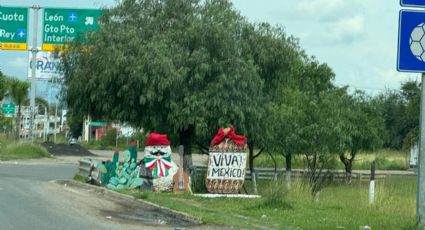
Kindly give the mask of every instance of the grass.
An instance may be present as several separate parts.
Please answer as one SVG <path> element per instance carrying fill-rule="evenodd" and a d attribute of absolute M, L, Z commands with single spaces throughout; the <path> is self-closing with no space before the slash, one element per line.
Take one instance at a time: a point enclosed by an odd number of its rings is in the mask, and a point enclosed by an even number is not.
<path fill-rule="evenodd" d="M 86 177 L 82 176 L 78 174 L 76 174 L 73 179 L 80 182 L 85 183 L 87 182 Z"/>
<path fill-rule="evenodd" d="M 93 140 L 89 142 L 81 142 L 80 145 L 85 148 L 87 149 L 100 150 L 112 150 L 117 149 L 121 151 L 123 150 L 127 150 L 130 144 L 130 139 L 127 140 L 126 138 L 119 138 L 118 144 L 117 146 L 115 145 L 106 144 L 101 141 L 95 141 Z"/>
<path fill-rule="evenodd" d="M 6 136 L 0 134 L 0 160 L 9 160 L 28 159 L 32 159 L 45 157 L 49 157 L 50 155 L 46 149 L 41 146 L 36 144 L 22 143 L 17 142 L 13 139 Z"/>
<path fill-rule="evenodd" d="M 320 193 L 319 201 L 313 202 L 307 186 L 300 180 L 295 181 L 290 190 L 281 189 L 282 184 L 274 182 L 268 182 L 260 181 L 259 191 L 263 198 L 257 199 L 217 198 L 212 199 L 197 197 L 185 194 L 181 195 L 169 193 L 155 193 L 137 190 L 128 190 L 120 191 L 134 196 L 140 199 L 144 199 L 154 203 L 191 214 L 202 218 L 203 222 L 207 224 L 223 225 L 237 227 L 245 229 L 349 229 L 357 229 L 361 226 L 367 225 L 374 229 L 415 229 L 415 210 L 416 178 L 408 178 L 390 177 L 382 181 L 377 181 L 376 188 L 376 201 L 374 205 L 368 205 L 368 183 L 360 182 L 348 185 L 344 184 L 335 184 L 326 188 Z"/>
<path fill-rule="evenodd" d="M 380 170 L 404 170 L 408 169 L 408 156 L 406 152 L 394 150 L 383 149 L 373 152 L 360 152 L 356 157 L 353 163 L 353 170 L 366 170 L 370 169 L 372 161 L 376 160 L 376 168 Z M 268 154 L 263 154 L 255 159 L 255 167 L 274 167 L 273 162 Z M 306 168 L 304 157 L 301 155 L 297 155 L 293 157 L 292 163 L 292 167 L 296 169 L 299 168 Z M 285 168 L 285 158 L 281 155 L 277 154 L 275 155 L 277 162 L 278 168 Z M 336 168 L 339 169 L 344 169 L 344 165 L 340 161 L 336 155 L 335 159 L 337 163 Z"/>

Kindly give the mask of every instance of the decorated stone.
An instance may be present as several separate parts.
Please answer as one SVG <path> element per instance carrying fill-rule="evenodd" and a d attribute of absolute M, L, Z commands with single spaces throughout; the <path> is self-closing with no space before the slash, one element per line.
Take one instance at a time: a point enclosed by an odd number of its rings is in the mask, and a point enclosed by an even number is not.
<path fill-rule="evenodd" d="M 167 139 L 167 135 L 152 132 L 147 138 L 144 153 L 144 157 L 143 161 L 144 165 L 140 168 L 146 173 L 140 176 L 145 180 L 150 180 L 146 178 L 152 178 L 151 180 L 152 190 L 160 192 L 167 191 L 172 191 L 173 183 L 173 177 L 176 173 L 178 169 L 177 165 L 171 160 L 171 149 L 169 140 Z M 148 185 L 151 182 L 147 182 Z"/>
<path fill-rule="evenodd" d="M 220 128 L 218 132 L 212 141 L 209 150 L 209 156 L 207 173 L 206 184 L 208 192 L 212 193 L 227 194 L 235 194 L 239 192 L 243 185 L 245 179 L 246 159 L 246 138 L 241 135 L 236 135 L 233 128 L 228 128 L 224 129 Z"/>

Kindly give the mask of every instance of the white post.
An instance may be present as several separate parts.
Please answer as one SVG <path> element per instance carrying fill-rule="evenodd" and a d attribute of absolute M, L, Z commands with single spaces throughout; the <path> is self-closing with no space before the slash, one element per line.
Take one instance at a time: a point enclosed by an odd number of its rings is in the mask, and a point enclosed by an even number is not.
<path fill-rule="evenodd" d="M 44 136 L 43 141 L 46 141 L 47 139 L 47 135 L 48 135 L 47 131 L 47 127 L 49 123 L 48 122 L 48 109 L 49 108 L 45 107 L 44 120 Z"/>
<path fill-rule="evenodd" d="M 56 101 L 55 109 L 55 113 L 54 126 L 54 141 L 56 144 L 56 140 L 57 126 L 57 113 L 58 105 L 58 101 Z"/>
<path fill-rule="evenodd" d="M 35 110 L 35 106 L 36 84 L 36 57 L 38 50 L 37 46 L 38 28 L 38 12 L 41 7 L 37 5 L 35 5 L 32 7 L 34 15 L 33 20 L 34 18 L 33 27 L 33 39 L 31 53 L 32 53 L 31 64 L 31 83 L 30 104 L 30 120 L 29 135 L 31 139 L 31 142 L 33 142 L 33 134 Z"/>
<path fill-rule="evenodd" d="M 374 203 L 375 199 L 375 161 L 373 161 L 371 167 L 370 185 L 369 188 L 369 204 L 372 205 Z"/>

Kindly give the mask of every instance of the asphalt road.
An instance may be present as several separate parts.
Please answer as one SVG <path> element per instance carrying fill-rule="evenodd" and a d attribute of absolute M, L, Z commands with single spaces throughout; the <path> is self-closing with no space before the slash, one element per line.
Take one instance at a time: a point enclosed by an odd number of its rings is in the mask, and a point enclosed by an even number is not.
<path fill-rule="evenodd" d="M 77 169 L 74 165 L 0 165 L 0 229 L 43 229 L 47 230 L 68 229 L 92 229 L 93 225 L 84 221 L 85 218 L 72 210 L 68 209 L 55 200 L 49 198 L 50 196 L 42 189 L 44 182 L 54 179 L 67 179 L 72 178 Z"/>
<path fill-rule="evenodd" d="M 146 230 L 161 229 L 204 229 L 215 230 L 224 228 L 215 226 L 199 225 L 193 225 L 171 215 L 165 214 L 159 209 L 146 206 L 142 203 L 133 200 L 113 198 L 96 189 L 85 186 L 73 186 L 71 182 L 65 182 L 74 176 L 77 171 L 78 165 L 70 162 L 73 158 L 47 159 L 0 162 L 0 230 L 87 230 L 101 230 L 105 229 L 112 230 L 135 230 L 142 229 Z M 51 180 L 65 180 L 62 182 L 55 182 Z"/>
<path fill-rule="evenodd" d="M 127 229 L 118 224 L 106 221 L 99 221 L 98 217 L 89 215 L 72 206 L 72 200 L 65 200 L 58 190 L 45 190 L 51 183 L 47 181 L 54 179 L 71 179 L 75 174 L 77 169 L 77 165 L 65 164 L 45 164 L 31 164 L 27 165 L 17 164 L 0 164 L 0 229 L 5 230 L 25 230 L 29 229 L 36 230 L 62 230 L 109 229 Z"/>

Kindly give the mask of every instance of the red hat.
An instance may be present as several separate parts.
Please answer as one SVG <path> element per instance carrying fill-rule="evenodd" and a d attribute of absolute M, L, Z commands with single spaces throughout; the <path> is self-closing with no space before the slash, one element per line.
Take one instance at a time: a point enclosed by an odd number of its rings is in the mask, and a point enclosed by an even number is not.
<path fill-rule="evenodd" d="M 145 146 L 149 146 L 164 145 L 170 145 L 170 143 L 168 139 L 166 134 L 160 134 L 153 132 L 148 136 Z"/>

